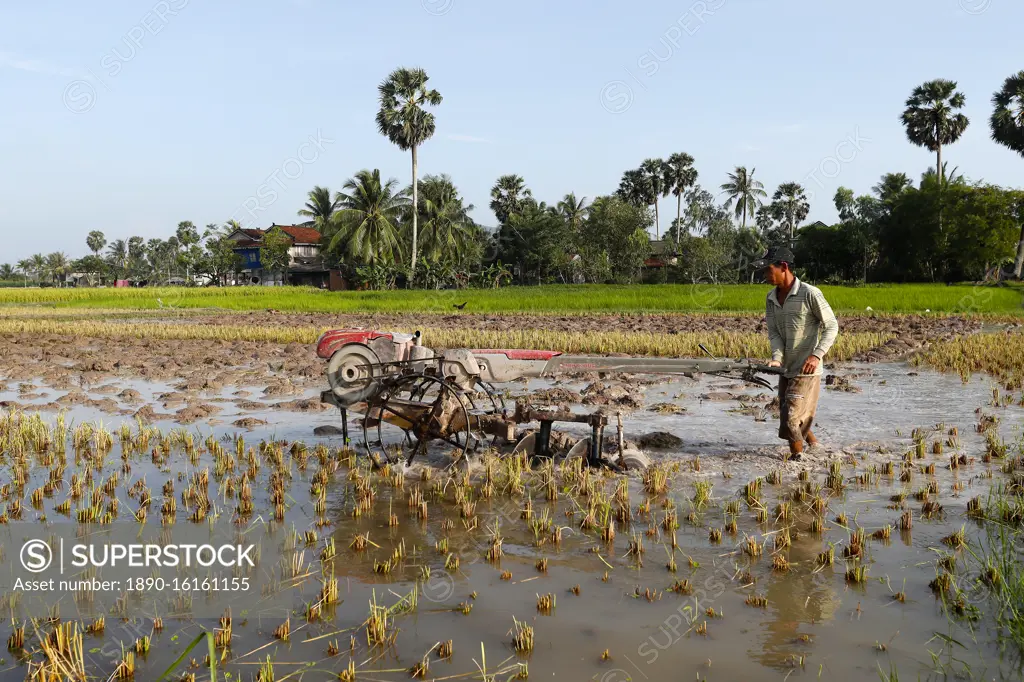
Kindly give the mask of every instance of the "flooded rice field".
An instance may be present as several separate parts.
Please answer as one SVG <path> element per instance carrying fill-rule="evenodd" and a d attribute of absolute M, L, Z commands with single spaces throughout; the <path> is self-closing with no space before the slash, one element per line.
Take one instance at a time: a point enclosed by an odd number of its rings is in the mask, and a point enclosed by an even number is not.
<path fill-rule="evenodd" d="M 427 461 L 372 470 L 359 448 L 360 428 L 351 423 L 352 449 L 342 441 L 338 411 L 319 404 L 321 378 L 293 355 L 245 357 L 233 366 L 175 367 L 136 357 L 115 363 L 97 345 L 94 359 L 47 357 L 45 367 L 7 367 L 0 381 L 4 562 L 14 561 L 29 526 L 206 527 L 257 538 L 262 550 L 251 577 L 261 579 L 261 594 L 236 599 L 228 613 L 210 612 L 210 590 L 138 591 L 89 598 L 79 593 L 53 596 L 49 610 L 25 614 L 13 584 L 3 585 L 5 655 L 0 679 L 156 678 L 172 667 L 171 679 L 208 679 L 211 654 L 221 677 L 262 680 L 543 679 L 599 680 L 891 678 L 1020 679 L 1019 649 L 1006 636 L 1003 579 L 990 558 L 993 531 L 1021 518 L 1021 399 L 980 375 L 969 381 L 903 363 L 845 364 L 829 369 L 815 430 L 822 444 L 797 461 L 784 462 L 772 392 L 714 376 L 670 381 L 592 376 L 505 385 L 507 399 L 623 414 L 626 438 L 651 456 L 653 468 L 624 476 L 584 468 L 580 460 L 534 462 L 501 453 L 478 454 L 467 465 L 435 447 Z M 177 659 L 204 630 L 212 639 Z M 1019 549 L 1013 534 L 1008 551 L 1013 562 Z"/>

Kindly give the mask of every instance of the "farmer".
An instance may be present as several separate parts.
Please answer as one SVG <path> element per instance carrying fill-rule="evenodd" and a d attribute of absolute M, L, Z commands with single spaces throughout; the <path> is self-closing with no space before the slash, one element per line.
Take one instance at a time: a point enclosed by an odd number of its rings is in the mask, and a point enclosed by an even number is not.
<path fill-rule="evenodd" d="M 799 460 L 805 444 L 814 447 L 818 441 L 811 430 L 819 397 L 823 360 L 838 336 L 838 322 L 832 310 L 819 288 L 801 282 L 792 271 L 794 256 L 790 248 L 775 246 L 768 249 L 764 256 L 751 265 L 761 270 L 767 283 L 775 286 L 766 297 L 766 322 L 772 355 L 769 365 L 784 369 L 779 381 L 780 423 L 779 437 L 789 442 L 790 459 Z"/>

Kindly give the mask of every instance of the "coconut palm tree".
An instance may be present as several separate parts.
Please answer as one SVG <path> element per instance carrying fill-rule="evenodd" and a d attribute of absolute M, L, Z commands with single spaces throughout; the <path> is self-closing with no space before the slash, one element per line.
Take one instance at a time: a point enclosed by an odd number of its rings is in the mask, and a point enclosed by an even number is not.
<path fill-rule="evenodd" d="M 428 262 L 437 262 L 443 260 L 453 263 L 459 263 L 473 237 L 475 224 L 468 214 L 474 209 L 473 205 L 465 205 L 449 175 L 427 175 L 421 183 L 419 199 L 421 254 Z M 412 192 L 410 187 L 405 193 Z"/>
<path fill-rule="evenodd" d="M 994 108 L 990 119 L 991 135 L 993 140 L 1024 156 L 1024 69 L 1006 79 L 1001 89 L 993 95 L 992 102 Z M 1022 225 L 1014 267 L 1014 273 L 1017 278 L 1021 277 L 1024 266 L 1024 225 Z"/>
<path fill-rule="evenodd" d="M 698 176 L 697 170 L 693 167 L 694 161 L 693 157 L 686 153 L 675 153 L 670 156 L 665 163 L 665 181 L 668 189 L 677 199 L 676 239 L 677 245 L 680 239 L 682 203 L 685 192 L 696 183 Z"/>
<path fill-rule="evenodd" d="M 30 259 L 32 270 L 35 276 L 37 283 L 41 284 L 43 275 L 47 272 L 47 263 L 46 256 L 40 253 L 38 253 L 33 255 Z"/>
<path fill-rule="evenodd" d="M 0 281 L 12 281 L 15 277 L 15 267 L 9 264 L 5 263 L 0 266 Z"/>
<path fill-rule="evenodd" d="M 411 151 L 412 167 L 412 205 L 418 205 L 417 152 L 419 146 L 434 135 L 436 124 L 434 115 L 425 109 L 426 105 L 437 106 L 442 102 L 442 95 L 436 90 L 428 90 L 426 85 L 429 78 L 424 69 L 414 69 L 398 68 L 379 86 L 380 108 L 375 118 L 380 132 L 401 149 Z M 418 253 L 418 212 L 413 210 L 411 267 L 410 274 L 414 274 Z"/>
<path fill-rule="evenodd" d="M 878 184 L 874 185 L 872 189 L 883 203 L 890 204 L 902 194 L 913 186 L 913 181 L 904 173 L 885 173 Z"/>
<path fill-rule="evenodd" d="M 957 142 L 969 125 L 968 116 L 957 112 L 965 106 L 966 98 L 962 93 L 956 91 L 957 82 L 938 78 L 916 87 L 906 102 L 906 107 L 901 117 L 908 139 L 915 145 L 924 147 L 936 153 L 936 168 L 942 169 L 942 147 Z"/>
<path fill-rule="evenodd" d="M 334 251 L 343 250 L 350 256 L 365 263 L 395 263 L 401 256 L 401 246 L 399 238 L 399 221 L 409 202 L 404 192 L 396 191 L 398 180 L 391 178 L 386 183 L 382 182 L 379 169 L 360 171 L 345 183 L 342 191 L 338 193 L 339 207 L 332 220 L 337 227 L 327 249 Z"/>
<path fill-rule="evenodd" d="M 55 284 L 62 281 L 62 278 L 67 275 L 70 270 L 70 262 L 66 254 L 62 252 L 56 252 L 49 254 L 46 258 L 46 271 L 53 280 Z"/>
<path fill-rule="evenodd" d="M 23 278 L 23 282 L 26 288 L 29 280 L 29 274 L 32 273 L 32 264 L 31 259 L 26 258 L 18 261 L 17 266 L 18 271 L 20 272 Z"/>
<path fill-rule="evenodd" d="M 651 199 L 650 204 L 654 206 L 655 214 L 656 238 L 660 240 L 660 220 L 658 203 L 661 198 L 667 196 L 670 188 L 665 178 L 666 172 L 665 163 L 662 159 L 648 158 L 641 165 L 639 170 L 645 177 L 651 193 Z"/>
<path fill-rule="evenodd" d="M 525 186 L 525 181 L 521 176 L 514 174 L 507 174 L 499 177 L 491 190 L 491 198 L 490 207 L 500 224 L 505 224 L 514 215 L 521 213 L 527 203 L 533 199 L 531 190 Z"/>
<path fill-rule="evenodd" d="M 578 200 L 574 192 L 570 192 L 557 204 L 556 209 L 557 213 L 563 218 L 574 234 L 578 232 L 589 211 L 589 206 L 585 197 Z"/>
<path fill-rule="evenodd" d="M 303 208 L 297 212 L 298 216 L 311 218 L 317 230 L 323 234 L 331 222 L 331 218 L 338 207 L 339 200 L 337 195 L 332 198 L 330 189 L 322 186 L 315 186 L 308 194 L 308 198 Z"/>
<path fill-rule="evenodd" d="M 772 209 L 775 219 L 788 227 L 789 243 L 791 247 L 795 239 L 795 231 L 797 224 L 805 219 L 809 212 L 809 203 L 804 188 L 796 182 L 790 182 L 781 184 L 773 196 Z"/>
<path fill-rule="evenodd" d="M 112 242 L 108 245 L 108 258 L 113 266 L 122 277 L 127 270 L 128 264 L 128 249 L 127 244 L 123 239 L 119 239 Z"/>
<path fill-rule="evenodd" d="M 727 210 L 734 207 L 734 215 L 736 219 L 741 219 L 741 229 L 746 229 L 746 220 L 748 215 L 754 216 L 763 204 L 762 198 L 768 197 L 762 183 L 754 179 L 755 170 L 740 166 L 728 175 L 729 180 L 722 184 L 720 188 L 728 197 L 725 207 Z"/>

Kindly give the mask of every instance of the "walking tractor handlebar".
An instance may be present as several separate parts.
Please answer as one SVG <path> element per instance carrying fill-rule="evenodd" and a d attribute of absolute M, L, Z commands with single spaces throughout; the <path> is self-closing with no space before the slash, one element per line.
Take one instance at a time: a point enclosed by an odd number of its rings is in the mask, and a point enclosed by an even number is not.
<path fill-rule="evenodd" d="M 409 460 L 431 440 L 444 440 L 467 452 L 482 443 L 486 436 L 508 440 L 514 438 L 514 426 L 523 421 L 541 420 L 541 434 L 546 438 L 552 421 L 572 421 L 590 423 L 594 430 L 586 456 L 592 464 L 601 461 L 601 435 L 608 419 L 604 414 L 578 415 L 565 411 L 549 418 L 534 410 L 517 410 L 513 417 L 506 411 L 503 397 L 490 384 L 584 372 L 675 375 L 713 374 L 742 380 L 771 389 L 771 384 L 759 374 L 781 374 L 783 369 L 747 360 L 725 360 L 714 358 L 673 358 L 572 356 L 556 351 L 508 349 L 452 349 L 437 352 L 423 346 L 420 334 L 351 329 L 323 333 L 317 344 L 317 354 L 328 362 L 326 375 L 331 389 L 322 393 L 322 400 L 342 409 L 364 414 L 362 421 L 365 447 L 374 459 L 373 446 L 387 451 L 382 426 L 389 423 L 405 432 L 405 441 L 413 447 Z M 546 454 L 546 446 L 537 445 L 537 454 Z M 367 429 L 376 429 L 377 439 L 371 438 Z M 625 461 L 620 451 L 620 467 Z M 347 422 L 343 428 L 347 439 Z"/>

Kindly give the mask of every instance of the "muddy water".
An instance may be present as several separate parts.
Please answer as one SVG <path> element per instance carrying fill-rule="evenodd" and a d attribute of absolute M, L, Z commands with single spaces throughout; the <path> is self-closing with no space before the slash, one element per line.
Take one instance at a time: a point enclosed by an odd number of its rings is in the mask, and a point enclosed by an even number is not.
<path fill-rule="evenodd" d="M 883 462 L 896 461 L 912 447 L 911 429 L 937 427 L 928 443 L 957 426 L 963 452 L 980 460 L 984 440 L 974 432 L 978 408 L 1001 419 L 997 430 L 1008 440 L 1017 436 L 1024 421 L 1022 408 L 990 406 L 992 383 L 979 377 L 965 386 L 958 377 L 891 364 L 840 368 L 860 392 L 823 390 L 818 432 L 826 446 L 800 463 L 780 463 L 776 421 L 768 412 L 739 412 L 740 400 L 720 399 L 723 392 L 747 396 L 746 404 L 764 407 L 770 392 L 711 377 L 643 387 L 644 405 L 625 416 L 628 439 L 652 431 L 669 431 L 683 440 L 679 447 L 650 453 L 654 459 L 679 462 L 668 496 L 679 513 L 675 573 L 667 570 L 669 535 L 661 526 L 666 498 L 652 497 L 649 515 L 635 514 L 632 529 L 645 543 L 640 559 L 629 551 L 630 529 L 622 524 L 612 545 L 579 528 L 580 514 L 565 515 L 578 504 L 561 489 L 557 503 L 547 502 L 537 481 L 530 487 L 534 519 L 548 514 L 554 525 L 564 527 L 561 543 L 539 545 L 523 517 L 524 498 L 480 500 L 475 511 L 477 530 L 468 530 L 450 494 L 431 504 L 427 521 L 417 520 L 406 501 L 410 488 L 433 485 L 410 478 L 402 491 L 380 481 L 373 512 L 353 519 L 351 489 L 341 468 L 329 488 L 327 514 L 339 553 L 333 564 L 344 600 L 321 622 L 306 624 L 299 611 L 291 612 L 291 643 L 276 642 L 271 634 L 286 614 L 255 609 L 236 620 L 228 671 L 248 680 L 266 655 L 274 659 L 276 679 L 304 670 L 303 679 L 330 679 L 349 663 L 351 635 L 358 679 L 409 679 L 408 670 L 439 641 L 454 640 L 454 656 L 447 662 L 430 655 L 429 679 L 472 673 L 485 661 L 489 673 L 525 662 L 532 677 L 578 680 L 749 679 L 877 679 L 879 670 L 897 669 L 905 679 L 937 677 L 969 669 L 976 679 L 1020 678 L 1011 656 L 1003 658 L 984 618 L 971 635 L 962 621 L 950 621 L 929 588 L 944 537 L 966 523 L 965 503 L 999 479 L 998 465 L 978 462 L 957 471 L 947 470 L 948 454 L 926 456 L 924 463 L 937 463 L 934 477 L 915 472 L 910 483 L 880 475 L 864 486 L 852 482 L 853 476 Z M 737 533 L 712 544 L 707 529 L 724 527 L 724 506 L 750 478 L 781 468 L 782 484 L 764 486 L 765 505 L 773 511 L 779 498 L 797 486 L 796 474 L 807 468 L 811 482 L 822 484 L 830 460 L 839 458 L 849 484 L 844 494 L 830 499 L 826 533 L 809 533 L 810 512 L 798 510 L 792 521 L 758 524 L 746 503 L 740 505 Z M 224 409 L 214 417 L 185 427 L 203 436 L 242 434 L 250 444 L 272 438 L 340 446 L 340 438 L 314 438 L 315 426 L 338 424 L 334 412 L 311 414 L 237 408 L 234 388 L 202 396 Z M 892 494 L 917 491 L 934 480 L 945 515 L 929 520 L 918 517 L 920 504 L 908 496 L 905 504 L 914 514 L 913 530 L 866 542 L 867 583 L 848 585 L 842 552 L 850 533 L 832 520 L 841 512 L 868 533 L 896 522 L 902 510 L 890 508 Z M 370 599 L 393 605 L 418 583 L 419 603 L 414 613 L 395 616 L 395 646 L 382 650 L 368 649 L 364 626 Z M 153 679 L 209 621 L 173 621 L 154 637 L 154 648 L 141 663 L 135 679 Z M 295 501 L 276 532 L 310 527 L 310 468 L 295 475 L 290 492 Z M 94 657 L 104 641 L 130 638 L 127 627 L 150 629 L 141 617 L 137 624 L 109 621 L 105 636 L 87 636 L 85 647 Z M 520 656 L 511 650 L 513 617 L 534 626 L 534 651 Z M 785 551 L 789 571 L 772 570 L 772 541 L 786 525 L 799 535 Z M 74 422 L 102 419 L 112 430 L 125 418 L 87 407 L 68 410 Z M 695 480 L 712 482 L 712 502 L 690 522 Z M 487 533 L 498 519 L 505 554 L 498 564 L 486 561 Z M 164 384 L 119 381 L 118 388 L 135 388 L 147 403 L 174 389 Z M 374 574 L 374 566 L 403 541 L 408 555 L 389 575 Z M 13 654 L 4 664 L 0 679 L 24 679 L 25 669 Z M 767 540 L 763 555 L 753 559 L 740 549 L 746 537 Z M 134 462 L 156 493 L 168 474 Z M 819 569 L 814 558 L 831 543 L 836 543 L 836 564 Z M 687 408 L 683 415 L 664 416 L 646 408 L 669 401 Z M 538 613 L 536 596 L 551 593 L 557 602 L 550 616 Z M 679 577 L 692 581 L 692 594 L 684 596 L 666 590 Z M 244 416 L 269 422 L 248 432 L 231 424 Z M 348 546 L 359 532 L 378 545 L 358 552 Z M 635 479 L 629 486 L 633 509 L 646 498 Z M 29 404 L 14 383 L 0 398 Z M 96 658 L 94 676 L 108 676 L 114 665 Z M 744 604 L 750 595 L 767 596 L 766 609 Z M 461 557 L 459 569 L 444 569 L 449 553 Z M 512 394 L 550 386 L 536 383 L 512 388 Z M 341 654 L 328 658 L 327 646 L 337 639 Z M 312 581 L 302 591 L 311 600 L 320 583 Z M 434 543 L 447 536 L 448 553 L 437 551 Z M 180 427 L 168 418 L 155 424 L 166 430 Z M 398 514 L 398 527 L 388 527 L 389 511 Z M 539 558 L 549 559 L 546 572 L 534 566 Z M 966 646 L 951 645 L 936 634 L 951 637 Z M 907 594 L 902 604 L 891 597 L 898 590 Z M 566 383 L 560 386 L 579 391 L 586 384 Z M 431 567 L 430 577 L 418 580 L 423 566 Z"/>

